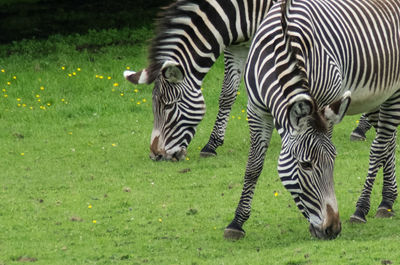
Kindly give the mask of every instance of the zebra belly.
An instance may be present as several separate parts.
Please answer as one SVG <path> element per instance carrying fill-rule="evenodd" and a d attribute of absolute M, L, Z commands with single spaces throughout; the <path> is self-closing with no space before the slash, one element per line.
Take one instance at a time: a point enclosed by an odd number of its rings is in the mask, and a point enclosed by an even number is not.
<path fill-rule="evenodd" d="M 392 96 L 396 91 L 400 89 L 400 83 L 391 88 L 383 90 L 383 91 L 378 89 L 374 91 L 368 88 L 363 88 L 352 91 L 351 99 L 351 103 L 346 114 L 349 115 L 353 115 L 357 114 L 364 113 L 378 109 L 380 105 Z"/>

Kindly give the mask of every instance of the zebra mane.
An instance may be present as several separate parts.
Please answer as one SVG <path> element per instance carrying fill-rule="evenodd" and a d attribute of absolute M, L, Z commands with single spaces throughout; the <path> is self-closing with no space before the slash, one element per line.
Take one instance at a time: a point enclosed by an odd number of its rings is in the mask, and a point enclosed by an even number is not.
<path fill-rule="evenodd" d="M 163 52 L 160 48 L 160 43 L 171 37 L 171 33 L 170 29 L 176 27 L 177 23 L 176 20 L 179 18 L 189 18 L 188 13 L 202 2 L 204 2 L 200 0 L 178 0 L 167 6 L 161 9 L 157 16 L 156 21 L 156 32 L 155 36 L 152 40 L 149 50 L 149 66 L 147 70 L 149 77 L 149 81 L 152 82 L 155 80 L 162 66 L 163 62 L 162 60 Z"/>
<path fill-rule="evenodd" d="M 296 57 L 300 55 L 300 50 L 298 47 L 294 47 L 291 43 L 296 41 L 296 38 L 289 34 L 288 28 L 289 26 L 289 20 L 288 16 L 289 14 L 289 10 L 292 4 L 293 0 L 282 0 L 281 5 L 281 11 L 282 15 L 281 18 L 281 22 L 283 34 L 283 39 L 285 43 L 287 51 L 288 51 L 289 65 L 293 65 L 292 73 L 298 77 L 299 81 L 296 86 L 297 88 L 299 87 L 308 88 L 308 80 L 307 76 L 305 72 L 303 63 Z M 293 92 L 294 86 L 293 89 L 285 89 L 284 93 L 285 97 L 289 94 Z M 281 79 L 280 81 L 283 88 L 284 83 Z M 309 91 L 306 92 L 309 93 Z"/>

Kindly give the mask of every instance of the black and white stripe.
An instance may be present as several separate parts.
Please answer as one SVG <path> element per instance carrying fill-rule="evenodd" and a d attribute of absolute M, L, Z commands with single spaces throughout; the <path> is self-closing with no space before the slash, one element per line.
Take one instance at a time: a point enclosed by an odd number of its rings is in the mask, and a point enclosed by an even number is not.
<path fill-rule="evenodd" d="M 400 0 L 296 0 L 284 1 L 273 6 L 255 34 L 250 50 L 249 57 L 245 72 L 245 80 L 249 98 L 248 104 L 251 136 L 251 145 L 242 195 L 234 219 L 224 232 L 227 238 L 239 238 L 244 236 L 243 223 L 248 219 L 255 185 L 260 174 L 272 129 L 273 123 L 282 137 L 282 149 L 278 164 L 278 170 L 283 184 L 291 193 L 300 210 L 309 221 L 311 234 L 321 238 L 335 238 L 340 231 L 340 224 L 333 184 L 333 165 L 335 157 L 334 147 L 330 138 L 333 125 L 341 120 L 344 114 L 369 113 L 373 125 L 378 132 L 371 148 L 371 157 L 367 180 L 352 220 L 365 221 L 365 216 L 369 210 L 369 197 L 378 168 L 383 167 L 384 177 L 383 197 L 380 209 L 389 213 L 398 193 L 394 172 L 395 139 L 396 129 L 400 121 Z"/>

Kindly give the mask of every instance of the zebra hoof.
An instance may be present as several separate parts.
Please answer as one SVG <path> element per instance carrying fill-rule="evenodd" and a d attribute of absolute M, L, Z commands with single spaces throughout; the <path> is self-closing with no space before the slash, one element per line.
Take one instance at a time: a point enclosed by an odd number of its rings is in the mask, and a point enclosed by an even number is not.
<path fill-rule="evenodd" d="M 375 217 L 378 218 L 390 218 L 394 216 L 395 214 L 393 210 L 391 209 L 386 208 L 382 207 L 379 207 L 377 211 Z"/>
<path fill-rule="evenodd" d="M 358 127 L 351 133 L 350 137 L 350 141 L 366 141 L 366 137 L 364 132 L 359 128 Z"/>
<path fill-rule="evenodd" d="M 352 215 L 349 220 L 349 222 L 353 224 L 362 223 L 366 223 L 367 221 L 366 219 L 355 215 Z"/>
<path fill-rule="evenodd" d="M 213 157 L 217 156 L 217 154 L 215 150 L 216 149 L 209 148 L 207 144 L 205 147 L 204 146 L 200 153 L 200 157 Z"/>
<path fill-rule="evenodd" d="M 236 241 L 240 239 L 244 238 L 245 234 L 245 232 L 241 230 L 239 230 L 232 228 L 226 228 L 224 231 L 224 238 L 227 240 Z"/>

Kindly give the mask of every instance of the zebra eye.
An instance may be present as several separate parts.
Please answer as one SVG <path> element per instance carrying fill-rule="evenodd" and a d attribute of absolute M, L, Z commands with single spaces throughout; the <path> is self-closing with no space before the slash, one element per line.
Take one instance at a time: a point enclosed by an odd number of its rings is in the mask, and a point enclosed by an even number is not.
<path fill-rule="evenodd" d="M 312 170 L 312 163 L 309 161 L 305 161 L 303 162 L 299 162 L 300 165 L 303 170 Z"/>

